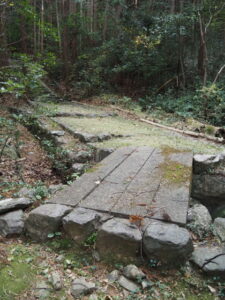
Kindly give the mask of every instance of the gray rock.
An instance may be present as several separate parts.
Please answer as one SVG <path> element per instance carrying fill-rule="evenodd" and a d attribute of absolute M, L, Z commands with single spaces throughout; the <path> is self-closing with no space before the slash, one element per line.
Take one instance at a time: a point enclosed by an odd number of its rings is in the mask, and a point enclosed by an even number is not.
<path fill-rule="evenodd" d="M 225 172 L 225 154 L 223 153 L 217 155 L 194 155 L 194 171 L 192 189 L 192 196 L 200 200 L 203 204 L 207 206 L 211 205 L 213 206 L 225 204 L 225 176 L 224 178 Z"/>
<path fill-rule="evenodd" d="M 86 143 L 94 143 L 99 141 L 98 135 L 91 134 L 87 133 L 74 131 L 73 133 L 75 137 L 77 137 L 81 142 Z"/>
<path fill-rule="evenodd" d="M 145 280 L 141 281 L 142 290 L 143 289 L 145 289 L 151 287 L 152 283 L 151 282 L 147 280 Z"/>
<path fill-rule="evenodd" d="M 96 229 L 100 226 L 100 222 L 101 214 L 98 213 L 92 210 L 87 209 L 78 207 L 78 208 L 73 209 L 73 211 L 65 217 L 63 219 L 63 227 L 66 233 L 73 239 L 77 242 L 80 243 L 84 242 L 85 239 L 91 234 L 96 231 Z"/>
<path fill-rule="evenodd" d="M 199 247 L 194 250 L 194 251 L 192 255 L 191 260 L 193 262 L 201 268 L 206 272 L 209 273 L 220 274 L 225 272 L 225 250 L 219 247 Z"/>
<path fill-rule="evenodd" d="M 8 198 L 10 199 L 1 200 L 0 203 L 0 214 L 11 211 L 13 210 L 26 208 L 33 204 L 33 200 L 32 200 L 29 198 Z"/>
<path fill-rule="evenodd" d="M 104 223 L 102 226 L 101 226 L 97 236 L 96 248 L 97 248 L 99 252 L 101 257 L 110 258 L 115 258 L 125 260 L 123 261 L 134 259 L 136 256 L 139 249 L 142 238 L 141 233 L 137 226 L 133 225 L 126 219 L 114 218 Z"/>
<path fill-rule="evenodd" d="M 199 199 L 204 205 L 209 206 L 216 206 L 220 205 L 225 204 L 225 177 L 222 175 L 204 174 L 206 175 L 193 175 L 192 194 L 193 197 Z"/>
<path fill-rule="evenodd" d="M 131 264 L 127 266 L 126 266 L 123 271 L 123 273 L 127 278 L 131 279 L 138 280 L 142 278 L 144 278 L 147 276 L 136 266 Z"/>
<path fill-rule="evenodd" d="M 49 299 L 50 293 L 50 287 L 43 281 L 36 283 L 35 293 L 34 291 L 34 293 L 35 297 L 41 300 L 44 299 Z"/>
<path fill-rule="evenodd" d="M 85 164 L 80 163 L 76 163 L 72 165 L 72 168 L 71 168 L 74 173 L 83 173 L 85 169 Z"/>
<path fill-rule="evenodd" d="M 210 228 L 212 221 L 211 215 L 210 214 L 207 208 L 201 204 L 195 204 L 193 207 L 188 210 L 188 220 L 191 224 L 197 228 L 197 230 L 203 233 L 208 231 Z"/>
<path fill-rule="evenodd" d="M 94 294 L 93 294 L 89 296 L 88 300 L 98 300 L 99 299 L 98 295 Z"/>
<path fill-rule="evenodd" d="M 17 193 L 19 198 L 33 198 L 34 194 L 34 190 L 32 188 L 22 187 L 24 188 L 20 189 L 18 193 Z"/>
<path fill-rule="evenodd" d="M 56 136 L 55 139 L 56 143 L 60 146 L 61 145 L 66 145 L 68 142 L 68 138 L 67 138 L 63 136 Z"/>
<path fill-rule="evenodd" d="M 11 212 L 1 215 L 0 218 L 0 235 L 7 237 L 14 235 L 20 234 L 23 232 L 24 226 L 24 222 L 23 217 L 24 219 L 24 214 L 22 210 L 18 210 L 16 211 Z"/>
<path fill-rule="evenodd" d="M 129 291 L 134 293 L 139 291 L 140 288 L 139 285 L 138 285 L 132 281 L 123 276 L 120 276 L 118 282 L 122 287 Z"/>
<path fill-rule="evenodd" d="M 102 149 L 97 149 L 95 155 L 95 161 L 98 162 L 99 162 L 112 153 L 115 150 L 112 148 L 100 148 Z"/>
<path fill-rule="evenodd" d="M 86 163 L 86 162 L 91 160 L 92 158 L 92 156 L 90 152 L 86 151 L 80 151 L 77 153 L 73 153 L 73 155 L 71 155 L 71 159 L 72 158 L 74 162 L 79 163 Z"/>
<path fill-rule="evenodd" d="M 83 278 L 80 278 L 73 281 L 71 289 L 71 293 L 74 298 L 78 298 L 83 295 L 87 295 L 90 294 L 96 290 L 96 285 L 94 283 L 88 282 Z"/>
<path fill-rule="evenodd" d="M 92 252 L 92 256 L 95 261 L 100 262 L 101 259 L 99 254 L 98 251 L 94 250 Z"/>
<path fill-rule="evenodd" d="M 197 174 L 205 173 L 210 171 L 210 169 L 217 167 L 223 157 L 223 155 L 221 158 L 221 155 L 213 155 L 199 154 L 195 154 L 193 158 L 193 163 L 194 173 Z"/>
<path fill-rule="evenodd" d="M 59 272 L 55 271 L 51 273 L 50 276 L 50 281 L 52 285 L 55 290 L 60 290 L 62 287 L 63 286 L 62 283 L 61 277 Z"/>
<path fill-rule="evenodd" d="M 65 131 L 57 130 L 54 130 L 50 131 L 51 134 L 55 136 L 60 137 L 65 135 Z"/>
<path fill-rule="evenodd" d="M 110 283 L 111 282 L 112 283 L 118 280 L 120 273 L 118 270 L 114 270 L 110 273 L 109 273 L 107 277 Z"/>
<path fill-rule="evenodd" d="M 148 258 L 156 258 L 162 262 L 170 265 L 174 265 L 182 263 L 188 259 L 191 254 L 193 250 L 192 240 L 188 231 L 184 228 L 179 227 L 178 225 L 172 224 L 167 223 L 159 221 L 153 221 L 146 229 L 144 233 L 143 240 L 143 244 L 144 250 Z"/>
<path fill-rule="evenodd" d="M 214 221 L 214 229 L 216 236 L 217 234 L 219 238 L 220 238 L 222 242 L 225 242 L 225 218 L 216 218 Z"/>
<path fill-rule="evenodd" d="M 53 233 L 58 231 L 61 224 L 62 218 L 71 211 L 71 207 L 63 205 L 57 204 L 44 204 L 46 205 L 42 205 L 35 209 L 30 212 L 27 219 L 26 218 L 25 227 L 27 233 L 32 239 L 37 240 L 43 241 L 47 239 L 48 235 L 48 234 Z"/>
<path fill-rule="evenodd" d="M 108 140 L 112 138 L 112 135 L 108 133 L 102 133 L 98 135 L 98 138 L 100 142 L 106 140 Z"/>
<path fill-rule="evenodd" d="M 57 261 L 55 262 L 62 263 L 64 261 L 65 257 L 62 253 L 61 255 L 57 256 L 55 260 Z"/>

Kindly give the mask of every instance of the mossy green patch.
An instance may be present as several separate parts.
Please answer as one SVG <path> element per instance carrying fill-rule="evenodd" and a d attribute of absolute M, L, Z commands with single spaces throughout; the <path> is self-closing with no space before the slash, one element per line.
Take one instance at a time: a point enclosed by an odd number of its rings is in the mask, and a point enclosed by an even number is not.
<path fill-rule="evenodd" d="M 11 300 L 16 299 L 17 296 L 26 290 L 30 288 L 33 283 L 37 270 L 33 262 L 34 256 L 30 254 L 28 250 L 23 246 L 17 246 L 14 248 L 12 248 L 10 252 L 11 256 L 9 256 L 10 260 L 9 264 L 5 265 L 0 265 L 0 300 Z"/>
<path fill-rule="evenodd" d="M 161 164 L 160 165 L 161 172 L 163 173 L 163 178 L 170 183 L 183 184 L 190 181 L 191 168 L 187 166 L 177 162 L 171 161 L 166 161 Z"/>

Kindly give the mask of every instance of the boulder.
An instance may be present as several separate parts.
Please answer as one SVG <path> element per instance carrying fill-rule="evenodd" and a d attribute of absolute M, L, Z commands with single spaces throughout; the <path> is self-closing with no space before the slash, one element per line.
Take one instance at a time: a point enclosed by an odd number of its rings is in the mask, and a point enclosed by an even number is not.
<path fill-rule="evenodd" d="M 26 220 L 25 224 L 25 228 L 27 233 L 32 239 L 37 240 L 43 241 L 47 239 L 48 238 L 48 234 L 53 233 L 58 231 L 62 222 L 62 218 L 71 211 L 72 208 L 68 206 L 57 204 L 44 204 L 35 209 L 30 212 Z"/>
<path fill-rule="evenodd" d="M 194 162 L 192 192 L 192 196 L 200 200 L 204 205 L 209 206 L 214 206 L 225 204 L 225 160 L 225 152 L 218 155 L 194 155 Z"/>
<path fill-rule="evenodd" d="M 72 284 L 71 291 L 72 296 L 76 299 L 81 297 L 81 296 L 90 294 L 96 290 L 96 285 L 94 283 L 88 282 L 83 278 L 79 278 L 79 279 L 74 280 Z"/>
<path fill-rule="evenodd" d="M 78 208 L 73 209 L 72 212 L 63 218 L 63 227 L 66 233 L 73 239 L 77 242 L 80 243 L 84 242 L 86 238 L 96 231 L 96 229 L 100 226 L 100 222 L 101 214 L 95 211 L 88 209 L 78 207 Z"/>
<path fill-rule="evenodd" d="M 220 238 L 222 242 L 225 242 L 225 218 L 216 218 L 214 221 L 214 233 Z"/>
<path fill-rule="evenodd" d="M 66 187 L 68 187 L 68 185 L 60 184 L 52 184 L 54 185 L 50 185 L 49 188 L 49 192 L 52 194 L 54 194 L 59 191 L 65 188 Z"/>
<path fill-rule="evenodd" d="M 32 200 L 29 198 L 9 198 L 0 201 L 0 214 L 11 211 L 13 210 L 26 208 L 33 204 L 33 200 Z"/>
<path fill-rule="evenodd" d="M 140 286 L 135 283 L 132 281 L 123 276 L 120 276 L 118 280 L 118 283 L 125 289 L 133 293 L 138 292 L 140 290 Z"/>
<path fill-rule="evenodd" d="M 16 211 L 11 212 L 1 215 L 0 218 L 0 235 L 7 237 L 20 234 L 23 232 L 24 226 L 24 214 L 22 210 L 18 210 Z"/>
<path fill-rule="evenodd" d="M 193 250 L 192 239 L 191 241 L 190 233 L 184 228 L 182 228 L 175 224 L 171 224 L 159 221 L 153 221 L 145 230 L 143 238 L 143 247 L 146 254 L 149 259 L 154 258 L 158 259 L 161 262 L 170 265 L 176 265 L 182 263 L 187 260 L 191 254 Z"/>
<path fill-rule="evenodd" d="M 193 262 L 206 272 L 206 273 L 221 274 L 225 272 L 225 250 L 219 247 L 199 247 L 194 250 L 194 251 L 192 255 L 191 260 Z"/>
<path fill-rule="evenodd" d="M 100 254 L 100 256 L 106 259 L 117 259 L 125 261 L 133 259 L 136 257 L 139 250 L 142 238 L 142 235 L 139 229 L 136 225 L 130 223 L 127 219 L 114 218 L 109 220 L 103 224 L 100 228 L 97 236 L 96 247 Z"/>
<path fill-rule="evenodd" d="M 211 215 L 210 214 L 208 210 L 204 205 L 200 204 L 196 204 L 188 210 L 188 220 L 191 225 L 192 226 L 200 233 L 198 234 L 203 234 L 207 232 L 210 228 L 212 221 Z"/>

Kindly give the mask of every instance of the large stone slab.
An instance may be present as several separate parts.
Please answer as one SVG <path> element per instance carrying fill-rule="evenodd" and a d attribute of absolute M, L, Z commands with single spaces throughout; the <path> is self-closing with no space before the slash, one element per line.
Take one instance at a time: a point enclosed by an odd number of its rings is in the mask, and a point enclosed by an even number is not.
<path fill-rule="evenodd" d="M 101 182 L 121 164 L 122 164 L 124 160 L 128 157 L 136 150 L 133 146 L 128 148 L 123 148 L 119 149 L 103 160 L 92 169 L 86 173 L 81 177 L 74 182 L 69 186 L 61 191 L 57 193 L 46 202 L 48 203 L 52 203 L 69 205 L 75 207 L 92 192 L 96 189 Z"/>
<path fill-rule="evenodd" d="M 190 188 L 192 169 L 192 152 L 182 152 L 171 149 L 156 149 L 148 147 L 144 147 L 134 148 L 130 147 L 128 148 L 122 148 L 117 150 L 106 158 L 92 170 L 93 172 L 85 174 L 65 190 L 57 194 L 47 202 L 54 203 L 66 204 L 74 207 L 78 205 L 81 207 L 95 210 L 103 212 L 109 212 L 116 216 L 124 216 L 127 218 L 133 215 L 152 218 L 174 222 L 175 223 L 186 224 L 187 212 L 189 205 Z"/>
<path fill-rule="evenodd" d="M 46 205 L 42 205 L 35 209 L 30 212 L 26 220 L 25 224 L 25 228 L 28 235 L 29 236 L 33 239 L 42 241 L 47 239 L 48 235 L 48 234 L 57 232 L 59 229 L 62 222 L 62 218 L 71 211 L 71 207 L 65 206 L 66 205 L 52 204 L 44 204 Z"/>

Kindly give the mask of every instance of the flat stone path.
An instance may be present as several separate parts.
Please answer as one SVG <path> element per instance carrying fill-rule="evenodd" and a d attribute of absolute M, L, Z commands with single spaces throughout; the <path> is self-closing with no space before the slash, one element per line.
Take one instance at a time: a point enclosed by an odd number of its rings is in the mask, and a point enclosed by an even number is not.
<path fill-rule="evenodd" d="M 65 189 L 57 193 L 46 202 L 67 205 L 74 207 L 78 206 L 129 218 L 142 217 L 146 217 L 181 224 L 186 224 L 186 217 L 189 204 L 193 154 L 190 152 L 184 152 L 169 148 L 159 149 L 147 147 L 127 147 L 118 149 L 94 167 Z"/>

